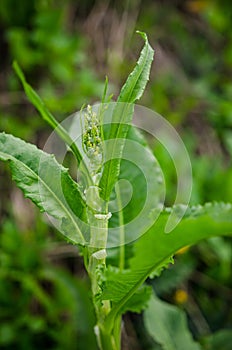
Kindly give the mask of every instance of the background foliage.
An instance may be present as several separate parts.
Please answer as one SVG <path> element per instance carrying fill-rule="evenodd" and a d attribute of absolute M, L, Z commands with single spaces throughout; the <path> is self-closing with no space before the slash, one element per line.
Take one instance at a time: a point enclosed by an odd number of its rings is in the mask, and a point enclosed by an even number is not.
<path fill-rule="evenodd" d="M 156 52 L 149 85 L 141 103 L 165 116 L 179 132 L 184 140 L 192 161 L 194 182 L 191 204 L 203 203 L 211 200 L 232 201 L 232 109 L 231 105 L 232 83 L 232 34 L 231 30 L 232 8 L 229 0 L 143 1 L 74 1 L 24 0 L 19 3 L 13 0 L 1 0 L 0 5 L 0 129 L 42 146 L 50 131 L 27 101 L 11 66 L 13 58 L 19 62 L 34 87 L 38 90 L 50 109 L 62 120 L 84 104 L 98 100 L 102 93 L 105 73 L 109 77 L 111 91 L 116 94 L 135 62 L 141 43 L 135 36 L 135 29 L 146 31 Z M 5 349 L 39 349 L 43 347 L 51 349 L 96 349 L 96 344 L 93 332 L 94 318 L 92 307 L 88 297 L 88 281 L 83 269 L 81 258 L 74 247 L 65 245 L 57 234 L 21 194 L 12 183 L 7 168 L 1 164 L 0 175 L 0 348 Z M 200 340 L 203 349 L 229 349 L 231 338 L 232 313 L 228 306 L 231 302 L 231 241 L 227 238 L 218 237 L 181 252 L 175 258 L 175 264 L 151 283 L 160 298 L 176 305 L 186 312 L 188 325 L 195 338 Z M 147 333 L 141 315 L 126 314 L 123 341 L 125 349 L 159 349 Z M 159 143 L 152 142 L 151 146 L 164 171 L 167 190 L 166 205 L 172 204 L 175 195 L 176 181 L 175 169 L 168 155 Z"/>

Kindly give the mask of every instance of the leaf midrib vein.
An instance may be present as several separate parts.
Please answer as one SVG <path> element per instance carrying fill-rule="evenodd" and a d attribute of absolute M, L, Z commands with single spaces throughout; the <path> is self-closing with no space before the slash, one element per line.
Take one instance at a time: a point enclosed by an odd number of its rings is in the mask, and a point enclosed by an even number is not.
<path fill-rule="evenodd" d="M 133 90 L 137 83 L 141 74 L 142 74 L 144 66 L 145 66 L 147 60 L 149 48 L 149 46 L 147 46 L 146 50 L 145 59 L 143 65 L 142 65 L 138 75 L 137 76 L 136 81 L 133 87 L 131 90 L 129 97 L 132 95 Z M 112 171 L 111 172 L 112 164 L 112 160 L 111 158 L 109 166 L 107 168 L 107 179 L 111 179 L 110 178 L 109 174 L 110 175 Z M 119 136 L 120 127 L 118 127 L 114 139 L 118 140 Z M 107 194 L 109 185 L 109 181 L 107 181 L 107 185 L 106 187 L 105 194 Z M 114 141 L 113 149 L 113 153 L 114 155 L 116 144 L 118 142 Z M 134 103 L 132 102 L 125 102 L 128 103 Z M 119 103 L 121 103 L 120 101 Z M 120 124 L 122 124 L 121 122 Z M 111 134 L 110 136 L 112 136 Z M 119 96 L 120 98 L 120 95 Z"/>
<path fill-rule="evenodd" d="M 15 157 L 11 156 L 10 156 L 9 160 L 18 162 L 22 164 L 26 169 L 34 175 L 35 175 L 38 180 L 38 185 L 40 180 L 46 189 L 47 188 L 49 192 L 53 195 L 54 199 L 59 203 L 62 209 L 63 207 L 64 212 L 66 212 L 68 218 L 69 217 L 73 223 L 74 226 L 77 230 L 82 241 L 83 244 L 85 241 L 83 236 L 78 226 L 70 213 L 67 209 L 65 205 L 59 199 L 56 195 L 50 188 L 43 179 L 38 176 L 39 175 L 24 163 Z M 8 153 L 7 156 L 9 157 Z M 3 151 L 2 153 L 4 154 Z"/>

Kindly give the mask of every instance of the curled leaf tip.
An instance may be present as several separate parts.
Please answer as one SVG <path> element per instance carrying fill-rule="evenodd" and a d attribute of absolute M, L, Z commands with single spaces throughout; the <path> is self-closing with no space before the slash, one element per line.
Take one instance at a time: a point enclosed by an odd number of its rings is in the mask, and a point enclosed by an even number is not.
<path fill-rule="evenodd" d="M 147 37 L 146 33 L 138 30 L 135 32 L 143 37 L 142 38 L 146 41 L 148 40 Z"/>

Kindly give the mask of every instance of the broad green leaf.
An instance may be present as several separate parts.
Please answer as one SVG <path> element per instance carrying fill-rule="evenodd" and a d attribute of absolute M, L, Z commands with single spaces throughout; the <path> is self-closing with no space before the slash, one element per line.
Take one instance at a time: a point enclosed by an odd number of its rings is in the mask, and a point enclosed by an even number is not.
<path fill-rule="evenodd" d="M 133 244 L 134 255 L 130 260 L 128 269 L 112 275 L 110 271 L 106 272 L 106 285 L 102 295 L 102 299 L 111 300 L 115 303 L 106 322 L 109 322 L 109 327 L 117 314 L 121 312 L 123 305 L 127 302 L 137 289 L 154 271 L 163 266 L 164 262 L 177 251 L 184 246 L 195 244 L 201 240 L 220 235 L 232 235 L 232 204 L 217 203 L 213 204 L 209 203 L 202 206 L 189 208 L 185 216 L 179 224 L 174 228 L 172 232 L 168 234 L 164 233 L 166 223 L 170 214 L 170 210 L 165 210 L 151 228 L 139 239 Z M 175 212 L 179 212 L 176 207 Z"/>
<path fill-rule="evenodd" d="M 111 197 L 109 205 L 109 211 L 113 213 L 109 223 L 109 228 L 114 230 L 109 230 L 108 241 L 108 246 L 120 246 L 120 253 L 125 249 L 125 242 L 133 241 L 148 229 L 149 225 L 151 226 L 153 222 L 152 215 L 152 211 L 162 203 L 165 190 L 164 187 L 164 182 L 161 181 L 162 177 L 162 173 L 158 163 L 149 148 L 142 134 L 135 127 L 130 126 L 128 132 L 127 141 L 124 147 L 117 186 Z M 125 266 L 122 255 L 120 258 L 120 267 Z M 144 221 L 143 217 L 146 212 L 148 218 Z"/>
<path fill-rule="evenodd" d="M 232 338 L 232 334 L 231 329 L 224 329 L 217 331 L 217 332 L 204 337 L 204 338 L 201 339 L 201 342 L 203 349 L 208 350 L 231 350 Z"/>
<path fill-rule="evenodd" d="M 142 50 L 138 61 L 134 69 L 130 74 L 126 82 L 122 88 L 114 108 L 112 123 L 108 135 L 105 135 L 105 138 L 113 140 L 110 145 L 105 149 L 106 159 L 110 159 L 105 163 L 102 176 L 100 180 L 100 186 L 101 190 L 100 194 L 103 199 L 108 200 L 119 174 L 120 168 L 120 160 L 124 144 L 123 140 L 126 138 L 128 132 L 129 124 L 132 120 L 134 107 L 133 104 L 141 97 L 149 78 L 149 75 L 154 52 L 148 42 L 146 34 L 141 32 L 137 32 L 143 37 L 145 44 Z"/>
<path fill-rule="evenodd" d="M 156 342 L 157 342 L 161 345 L 163 350 L 200 350 L 201 348 L 199 344 L 194 341 L 190 332 L 187 325 L 186 315 L 182 310 L 175 306 L 160 300 L 153 294 L 149 302 L 148 307 L 145 311 L 144 315 L 145 325 L 148 332 Z"/>
<path fill-rule="evenodd" d="M 147 285 L 142 285 L 136 292 L 128 301 L 124 306 L 122 312 L 123 313 L 130 311 L 136 313 L 140 313 L 147 308 L 149 300 L 151 296 L 152 291 L 152 287 L 151 287 Z"/>
<path fill-rule="evenodd" d="M 144 91 L 146 84 L 149 79 L 151 65 L 153 58 L 154 52 L 148 42 L 147 35 L 143 32 L 137 31 L 137 33 L 141 35 L 145 42 L 145 44 L 138 61 L 134 69 L 128 77 L 126 82 L 122 88 L 119 96 L 117 101 L 120 102 L 133 103 L 140 99 Z"/>
<path fill-rule="evenodd" d="M 33 145 L 11 135 L 0 133 L 0 159 L 9 162 L 13 179 L 17 185 L 23 192 L 25 196 L 33 201 L 38 206 L 41 211 L 46 213 L 56 219 L 61 231 L 67 239 L 77 244 L 85 244 L 85 240 L 81 231 L 78 218 L 85 220 L 85 204 L 80 191 L 76 182 L 74 182 L 68 173 L 68 169 L 66 169 L 58 163 L 53 155 L 50 155 L 40 150 Z"/>
<path fill-rule="evenodd" d="M 140 286 L 136 292 L 134 294 L 124 305 L 121 311 L 121 315 L 128 311 L 133 311 L 131 312 L 139 313 L 143 311 L 148 305 L 148 303 L 152 293 L 152 287 L 144 284 L 145 285 Z M 117 279 L 117 275 L 120 269 L 110 266 L 108 270 L 112 277 L 114 275 Z M 105 281 L 101 286 L 104 290 L 104 285 Z M 117 301 L 117 297 L 116 296 L 115 301 Z"/>
<path fill-rule="evenodd" d="M 82 170 L 86 176 L 89 184 L 91 183 L 91 178 L 89 174 L 88 168 L 83 160 L 81 153 L 75 143 L 72 139 L 68 133 L 49 111 L 40 97 L 35 91 L 27 82 L 25 77 L 20 67 L 16 61 L 13 62 L 13 67 L 21 82 L 27 96 L 30 101 L 38 111 L 44 120 L 52 127 L 65 143 L 69 146 L 76 158 L 79 165 L 81 163 Z"/>

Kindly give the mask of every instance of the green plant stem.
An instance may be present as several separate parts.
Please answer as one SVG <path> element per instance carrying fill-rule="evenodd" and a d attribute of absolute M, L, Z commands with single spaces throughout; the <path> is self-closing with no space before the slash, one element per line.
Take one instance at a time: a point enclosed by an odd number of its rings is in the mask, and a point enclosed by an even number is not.
<path fill-rule="evenodd" d="M 100 284 L 101 273 L 105 269 L 106 261 L 106 249 L 108 229 L 108 219 L 97 219 L 92 212 L 88 215 L 91 219 L 91 235 L 89 251 L 89 263 L 88 270 L 91 281 L 92 290 L 93 298 L 101 291 Z M 104 305 L 104 308 L 100 307 L 96 304 L 95 306 L 98 319 L 104 319 L 103 310 L 104 309 L 104 314 L 107 314 L 110 309 L 110 305 Z"/>
<path fill-rule="evenodd" d="M 104 301 L 102 302 L 98 301 L 97 297 L 101 292 L 101 279 L 106 266 L 106 251 L 108 231 L 108 207 L 106 203 L 102 204 L 102 202 L 95 191 L 92 191 L 89 200 L 89 205 L 91 208 L 91 203 L 95 207 L 101 208 L 100 212 L 89 208 L 88 211 L 88 217 L 90 225 L 90 244 L 88 250 L 88 272 L 91 282 L 91 286 L 93 299 L 93 303 L 95 308 L 97 323 L 95 327 L 95 332 L 97 337 L 98 345 L 101 350 L 120 350 L 120 334 L 114 328 L 109 331 L 105 326 L 105 320 L 111 309 L 110 301 Z"/>
<path fill-rule="evenodd" d="M 100 349 L 103 350 L 120 350 L 120 345 L 119 348 L 117 342 L 115 339 L 114 334 L 113 334 L 106 332 L 104 328 L 99 328 L 100 334 L 99 333 L 100 337 Z"/>
<path fill-rule="evenodd" d="M 114 337 L 116 344 L 117 349 L 120 349 L 121 347 L 121 322 L 122 318 L 120 314 L 115 320 L 113 331 Z"/>

